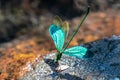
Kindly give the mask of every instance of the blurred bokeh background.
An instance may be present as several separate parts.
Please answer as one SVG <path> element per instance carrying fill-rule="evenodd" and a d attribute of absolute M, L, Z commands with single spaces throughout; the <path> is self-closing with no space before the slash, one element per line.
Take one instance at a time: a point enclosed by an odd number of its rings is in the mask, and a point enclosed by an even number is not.
<path fill-rule="evenodd" d="M 62 21 L 66 20 L 69 21 L 70 25 L 70 29 L 69 36 L 71 35 L 76 28 L 85 12 L 87 8 L 87 6 L 90 6 L 91 11 L 86 20 L 83 24 L 81 28 L 78 33 L 72 41 L 70 45 L 70 46 L 79 45 L 83 43 L 87 43 L 96 40 L 114 35 L 120 35 L 120 0 L 0 0 L 0 80 L 14 80 L 18 79 L 19 76 L 25 74 L 25 72 L 30 71 L 24 68 L 28 64 L 26 63 L 31 63 L 35 64 L 35 59 L 39 60 L 42 59 L 42 56 L 48 53 L 55 52 L 55 47 L 50 45 L 54 45 L 52 41 L 48 32 L 49 27 L 53 20 L 55 15 L 61 16 L 60 17 L 64 20 Z"/>

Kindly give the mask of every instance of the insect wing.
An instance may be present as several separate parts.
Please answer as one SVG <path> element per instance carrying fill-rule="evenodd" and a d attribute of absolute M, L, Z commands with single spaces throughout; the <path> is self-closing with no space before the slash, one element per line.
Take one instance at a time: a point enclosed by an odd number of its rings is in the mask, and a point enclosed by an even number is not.
<path fill-rule="evenodd" d="M 64 54 L 78 58 L 84 58 L 84 56 L 85 56 L 87 52 L 87 48 L 80 46 L 76 46 L 71 48 L 66 49 L 63 53 Z"/>
<path fill-rule="evenodd" d="M 65 21 L 64 23 L 63 21 L 62 28 L 65 33 L 65 37 L 67 38 L 69 30 L 69 22 Z"/>
<path fill-rule="evenodd" d="M 58 25 L 56 26 L 62 27 L 60 28 L 64 31 L 65 35 L 65 38 L 67 38 L 69 30 L 69 22 L 68 21 L 64 21 L 63 23 L 62 19 L 58 16 L 55 16 L 54 21 L 53 19 L 53 24 Z"/>
<path fill-rule="evenodd" d="M 58 51 L 61 51 L 63 47 L 65 39 L 65 33 L 64 32 L 59 26 L 52 24 L 51 26 L 50 24 L 49 32 L 53 40 L 56 47 Z"/>
<path fill-rule="evenodd" d="M 55 16 L 54 21 L 53 19 L 53 24 L 54 24 L 60 27 L 62 26 L 62 20 L 59 16 Z"/>

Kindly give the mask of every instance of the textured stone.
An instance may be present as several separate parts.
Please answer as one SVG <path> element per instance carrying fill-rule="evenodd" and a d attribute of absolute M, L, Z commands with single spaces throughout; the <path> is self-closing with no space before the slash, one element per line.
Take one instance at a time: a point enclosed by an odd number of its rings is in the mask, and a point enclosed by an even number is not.
<path fill-rule="evenodd" d="M 72 57 L 71 57 L 64 55 L 62 57 L 58 64 L 53 63 L 53 60 L 55 56 L 55 53 L 49 54 L 44 57 L 44 59 L 37 64 L 36 63 L 35 69 L 28 72 L 26 76 L 20 78 L 20 79 L 25 80 L 120 80 L 120 36 L 113 36 L 110 38 L 106 38 L 90 43 L 81 45 L 87 47 L 90 51 L 94 53 L 94 57 L 90 59 L 79 59 Z M 56 71 L 55 68 L 61 65 L 66 65 L 70 67 L 62 71 Z"/>

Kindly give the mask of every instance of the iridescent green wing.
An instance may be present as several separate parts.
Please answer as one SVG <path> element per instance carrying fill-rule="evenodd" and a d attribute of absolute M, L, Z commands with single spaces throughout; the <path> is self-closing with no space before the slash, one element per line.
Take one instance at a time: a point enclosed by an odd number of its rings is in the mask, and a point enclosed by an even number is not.
<path fill-rule="evenodd" d="M 52 38 L 52 40 L 53 40 L 56 47 L 58 51 L 61 51 L 63 47 L 65 39 L 65 33 L 64 32 L 59 26 L 52 24 L 51 26 L 50 24 L 49 32 Z"/>
<path fill-rule="evenodd" d="M 93 52 L 92 54 L 87 48 L 80 46 L 74 46 L 76 47 L 69 48 L 64 51 L 63 54 L 65 54 L 69 56 L 74 56 L 72 57 L 81 58 L 79 59 L 84 58 L 89 58 L 93 56 Z"/>

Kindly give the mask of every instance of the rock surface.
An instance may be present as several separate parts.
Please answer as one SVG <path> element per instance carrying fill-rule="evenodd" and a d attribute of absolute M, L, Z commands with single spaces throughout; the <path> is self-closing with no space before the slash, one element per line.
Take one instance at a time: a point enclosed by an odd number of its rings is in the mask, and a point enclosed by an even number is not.
<path fill-rule="evenodd" d="M 94 57 L 90 59 L 79 59 L 72 57 L 71 57 L 64 55 L 62 57 L 58 64 L 53 63 L 53 60 L 55 56 L 55 53 L 46 55 L 43 60 L 36 64 L 35 68 L 29 72 L 28 72 L 26 76 L 23 76 L 19 79 L 22 80 L 120 80 L 120 36 L 113 36 L 110 38 L 105 38 L 101 40 L 95 41 L 91 43 L 81 45 L 87 47 L 90 51 L 94 53 Z M 62 71 L 57 71 L 56 68 L 57 67 L 61 65 L 66 65 L 70 67 Z"/>

